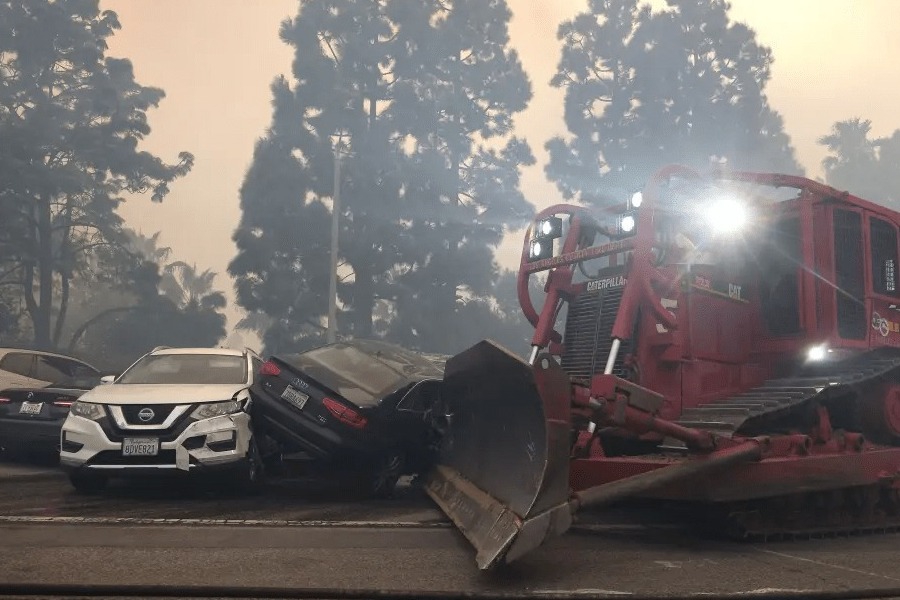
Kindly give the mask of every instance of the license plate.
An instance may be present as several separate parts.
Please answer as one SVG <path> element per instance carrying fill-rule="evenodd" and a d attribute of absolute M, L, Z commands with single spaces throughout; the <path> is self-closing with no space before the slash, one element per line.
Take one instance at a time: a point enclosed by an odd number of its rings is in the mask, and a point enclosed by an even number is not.
<path fill-rule="evenodd" d="M 309 397 L 308 395 L 298 391 L 289 385 L 288 385 L 282 393 L 281 397 L 286 400 L 297 408 L 302 410 Z"/>
<path fill-rule="evenodd" d="M 43 403 L 33 403 L 23 402 L 20 407 L 19 414 L 39 415 L 42 410 Z"/>
<path fill-rule="evenodd" d="M 125 438 L 122 447 L 122 452 L 123 456 L 157 456 L 159 449 L 159 440 L 155 438 Z"/>

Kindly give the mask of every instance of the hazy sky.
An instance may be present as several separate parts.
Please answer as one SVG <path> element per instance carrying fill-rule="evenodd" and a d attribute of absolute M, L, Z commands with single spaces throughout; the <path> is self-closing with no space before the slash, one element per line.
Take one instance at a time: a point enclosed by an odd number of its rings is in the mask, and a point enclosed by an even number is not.
<path fill-rule="evenodd" d="M 139 84 L 162 87 L 168 96 L 149 116 L 152 132 L 143 147 L 172 162 L 180 150 L 189 150 L 197 159 L 190 175 L 174 184 L 163 205 L 151 204 L 148 198 L 131 199 L 121 211 L 130 225 L 148 235 L 162 229 L 161 243 L 172 248 L 174 257 L 220 273 L 216 285 L 229 295 L 229 329 L 240 315 L 233 303 L 233 285 L 225 269 L 236 251 L 230 237 L 240 218 L 238 190 L 250 161 L 255 140 L 263 135 L 271 116 L 269 85 L 278 74 L 289 75 L 292 53 L 277 37 L 281 20 L 296 15 L 297 0 L 101 0 L 101 7 L 117 12 L 123 28 L 110 40 L 109 55 L 132 59 Z M 771 105 L 783 115 L 789 133 L 809 176 L 819 176 L 823 151 L 815 142 L 837 120 L 855 117 L 871 119 L 875 135 L 884 135 L 900 127 L 900 19 L 900 0 L 732 0 L 732 19 L 745 22 L 757 32 L 759 42 L 772 48 L 775 59 L 768 94 Z M 534 96 L 528 109 L 516 118 L 517 133 L 528 140 L 539 162 L 523 172 L 523 187 L 526 197 L 539 208 L 561 200 L 554 186 L 544 179 L 544 141 L 562 131 L 562 92 L 548 86 L 559 56 L 557 25 L 586 7 L 584 0 L 508 0 L 514 15 L 510 26 L 511 38 L 532 81 Z M 506 266 L 515 266 L 522 241 L 517 237 L 504 242 L 499 259 Z"/>

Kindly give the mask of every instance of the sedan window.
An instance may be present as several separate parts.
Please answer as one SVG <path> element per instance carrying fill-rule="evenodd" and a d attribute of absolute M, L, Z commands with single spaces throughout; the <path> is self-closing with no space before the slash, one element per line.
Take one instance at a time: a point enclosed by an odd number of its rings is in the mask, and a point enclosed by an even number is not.
<path fill-rule="evenodd" d="M 32 377 L 32 368 L 34 355 L 26 353 L 8 353 L 0 362 L 0 369 L 19 375 L 28 377 Z"/>
<path fill-rule="evenodd" d="M 76 361 L 54 356 L 37 356 L 35 377 L 40 380 L 52 382 L 54 386 L 92 387 L 98 384 L 100 375 L 97 371 L 87 365 Z"/>
<path fill-rule="evenodd" d="M 359 406 L 373 406 L 379 403 L 385 395 L 398 389 L 411 381 L 408 377 L 379 360 L 354 347 L 339 345 L 327 346 L 289 357 L 285 357 L 290 364 L 314 378 L 324 385 Z"/>
<path fill-rule="evenodd" d="M 117 383 L 124 384 L 242 384 L 247 382 L 248 374 L 248 366 L 243 356 L 184 354 L 163 355 L 147 356 L 134 365 L 122 375 Z"/>

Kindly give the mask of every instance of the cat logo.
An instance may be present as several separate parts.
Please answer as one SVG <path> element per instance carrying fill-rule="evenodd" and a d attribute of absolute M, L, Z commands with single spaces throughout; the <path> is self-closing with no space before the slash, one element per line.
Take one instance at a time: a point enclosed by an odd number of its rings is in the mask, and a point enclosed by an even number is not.
<path fill-rule="evenodd" d="M 890 321 L 885 318 L 880 316 L 878 312 L 873 312 L 872 323 L 872 327 L 883 337 L 887 337 L 892 332 L 896 333 L 900 331 L 900 324 Z"/>
<path fill-rule="evenodd" d="M 605 289 L 623 287 L 626 282 L 625 276 L 620 275 L 607 278 L 587 282 L 586 291 L 595 291 Z"/>

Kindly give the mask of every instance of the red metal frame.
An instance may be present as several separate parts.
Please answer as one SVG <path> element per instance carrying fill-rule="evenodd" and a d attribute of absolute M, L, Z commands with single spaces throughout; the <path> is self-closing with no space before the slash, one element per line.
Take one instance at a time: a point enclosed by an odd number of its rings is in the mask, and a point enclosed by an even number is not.
<path fill-rule="evenodd" d="M 559 256 L 529 263 L 531 226 L 525 237 L 517 290 L 522 310 L 535 329 L 532 345 L 558 355 L 565 352 L 563 336 L 554 328 L 561 302 L 569 302 L 585 290 L 585 283 L 572 283 L 577 262 L 608 255 L 627 265 L 626 282 L 612 337 L 629 339 L 639 312 L 637 355 L 631 357 L 640 367 L 640 387 L 663 396 L 663 405 L 654 413 L 630 405 L 618 390 L 618 377 L 596 374 L 588 386 L 574 385 L 571 399 L 575 414 L 650 439 L 674 437 L 703 453 L 747 442 L 746 438 L 723 439 L 673 423 L 685 410 L 755 387 L 767 379 L 780 376 L 784 364 L 797 359 L 810 345 L 825 342 L 835 349 L 859 350 L 900 344 L 900 290 L 897 298 L 874 293 L 871 268 L 865 268 L 866 318 L 871 322 L 874 311 L 888 320 L 888 334 L 871 326 L 864 340 L 842 339 L 838 334 L 834 299 L 835 259 L 832 218 L 835 205 L 860 212 L 863 219 L 863 262 L 872 265 L 869 225 L 872 215 L 900 226 L 900 214 L 807 178 L 777 174 L 737 172 L 716 174 L 709 178 L 678 164 L 660 170 L 643 192 L 634 236 L 597 246 L 579 244 L 579 237 L 593 212 L 581 207 L 559 204 L 539 212 L 534 221 L 563 214 L 571 219 Z M 739 181 L 801 190 L 797 199 L 779 203 L 776 214 L 800 217 L 802 262 L 798 277 L 801 335 L 773 337 L 763 329 L 755 280 L 746 303 L 704 292 L 696 280 L 684 281 L 684 273 L 674 266 L 654 266 L 653 250 L 660 184 L 673 176 L 705 181 Z M 825 413 L 817 432 L 799 432 L 766 439 L 763 460 L 731 470 L 727 475 L 696 485 L 668 488 L 658 495 L 674 498 L 738 499 L 794 491 L 798 484 L 829 487 L 900 481 L 900 448 L 886 448 L 864 443 L 858 435 L 833 436 Z M 679 460 L 644 456 L 620 458 L 605 457 L 585 432 L 578 443 L 582 456 L 571 461 L 571 486 L 580 490 L 667 466 Z M 536 310 L 527 290 L 530 276 L 549 270 L 542 309 Z M 900 395 L 893 387 L 885 401 L 886 419 L 900 418 Z M 661 303 L 660 290 L 677 301 L 677 308 L 669 310 Z"/>

